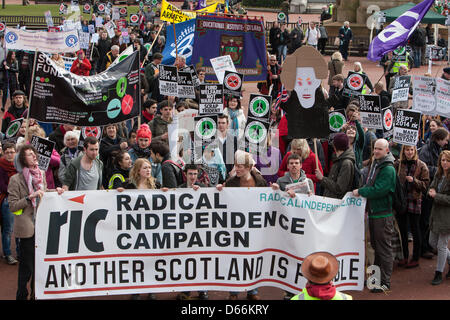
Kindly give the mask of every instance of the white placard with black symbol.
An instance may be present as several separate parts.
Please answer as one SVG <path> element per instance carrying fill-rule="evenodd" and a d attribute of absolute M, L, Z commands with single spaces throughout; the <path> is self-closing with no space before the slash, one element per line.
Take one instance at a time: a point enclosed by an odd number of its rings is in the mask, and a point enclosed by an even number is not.
<path fill-rule="evenodd" d="M 393 137 L 393 141 L 402 145 L 416 146 L 418 141 L 421 117 L 422 113 L 414 110 L 402 109 L 397 109 L 395 116 Z"/>
<path fill-rule="evenodd" d="M 219 114 L 223 113 L 223 84 L 202 84 L 198 87 L 200 88 L 199 109 L 199 115 L 212 114 Z"/>

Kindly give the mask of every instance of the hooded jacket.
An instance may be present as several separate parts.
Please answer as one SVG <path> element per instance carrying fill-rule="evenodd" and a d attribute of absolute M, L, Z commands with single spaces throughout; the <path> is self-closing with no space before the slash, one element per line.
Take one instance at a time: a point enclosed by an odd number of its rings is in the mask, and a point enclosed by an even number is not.
<path fill-rule="evenodd" d="M 323 196 L 328 197 L 342 199 L 344 195 L 352 189 L 352 185 L 354 173 L 354 165 L 356 161 L 355 155 L 352 149 L 348 148 L 339 156 L 333 159 L 333 164 L 330 171 L 328 177 L 324 177 L 322 181 L 321 180 L 321 185 L 324 190 Z"/>
<path fill-rule="evenodd" d="M 441 233 L 446 234 L 450 234 L 450 213 L 449 215 L 450 207 L 450 182 L 447 178 L 443 177 L 439 177 L 435 176 L 429 188 L 434 188 L 437 192 L 433 202 L 433 206 L 431 210 L 430 221 L 430 229 L 435 233 L 439 234 Z"/>
<path fill-rule="evenodd" d="M 368 200 L 367 210 L 369 214 L 369 218 L 385 218 L 393 215 L 392 202 L 393 196 L 391 195 L 395 192 L 396 182 L 396 172 L 394 166 L 395 159 L 391 153 L 388 153 L 384 158 L 374 161 L 370 169 L 367 184 L 358 190 L 359 194 Z"/>

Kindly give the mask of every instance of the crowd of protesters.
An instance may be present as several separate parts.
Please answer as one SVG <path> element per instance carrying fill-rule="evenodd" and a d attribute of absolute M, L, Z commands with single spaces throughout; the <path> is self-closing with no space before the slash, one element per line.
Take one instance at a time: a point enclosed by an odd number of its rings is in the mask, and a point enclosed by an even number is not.
<path fill-rule="evenodd" d="M 446 262 L 450 265 L 450 254 L 447 247 L 450 236 L 450 176 L 449 119 L 437 116 L 424 116 L 418 146 L 401 146 L 383 138 L 383 133 L 361 126 L 358 100 L 343 94 L 343 67 L 348 56 L 348 44 L 351 39 L 351 31 L 347 23 L 342 27 L 341 50 L 327 57 L 329 73 L 327 95 L 334 98 L 329 110 L 344 110 L 348 121 L 340 133 L 330 134 L 330 139 L 300 139 L 290 136 L 287 125 L 289 115 L 274 105 L 271 109 L 270 126 L 277 135 L 271 133 L 268 138 L 266 159 L 251 154 L 242 148 L 246 114 L 239 98 L 226 96 L 224 112 L 218 118 L 218 144 L 204 150 L 202 164 L 190 164 L 185 161 L 187 150 L 181 150 L 175 159 L 169 151 L 168 126 L 176 115 L 187 109 L 198 109 L 199 99 L 181 99 L 160 94 L 158 77 L 165 41 L 165 26 L 155 22 L 155 12 L 143 9 L 144 22 L 142 27 L 128 27 L 132 48 L 141 51 L 142 113 L 140 119 L 104 126 L 102 138 L 87 137 L 80 144 L 80 128 L 68 124 L 50 125 L 27 118 L 31 76 L 34 53 L 1 49 L 4 59 L 2 63 L 2 144 L 0 163 L 0 185 L 2 248 L 7 263 L 13 265 L 19 262 L 17 299 L 33 298 L 26 288 L 34 273 L 34 216 L 42 194 L 53 191 L 60 194 L 68 190 L 145 189 L 193 188 L 215 187 L 219 190 L 229 187 L 271 187 L 295 197 L 297 193 L 313 194 L 340 199 L 348 192 L 368 198 L 366 222 L 371 236 L 367 244 L 375 253 L 368 256 L 367 263 L 378 265 L 381 270 L 381 286 L 371 291 L 378 292 L 390 290 L 392 269 L 395 259 L 400 267 L 413 268 L 418 266 L 421 258 L 431 259 L 436 255 L 436 271 L 432 284 L 437 285 L 450 276 L 450 271 L 443 277 Z M 324 53 L 322 25 L 310 24 L 305 35 L 299 27 L 289 31 L 275 22 L 269 36 L 272 52 L 268 52 L 268 80 L 258 84 L 259 92 L 267 94 L 270 88 L 275 101 L 282 84 L 280 78 L 283 59 L 302 45 L 314 46 Z M 127 48 L 119 29 L 111 39 L 105 29 L 98 28 L 99 42 L 88 50 L 77 52 L 71 71 L 86 76 L 104 71 Z M 391 52 L 384 60 L 387 84 L 366 82 L 366 93 L 380 95 L 382 104 L 389 105 L 392 89 L 388 80 L 398 75 L 405 75 L 413 65 L 397 65 Z M 29 143 L 33 134 L 56 142 L 47 172 L 39 171 L 36 150 Z M 407 192 L 407 210 L 400 214 L 393 210 L 393 195 L 396 189 L 396 174 Z M 14 137 L 6 139 L 5 133 L 11 122 L 23 117 L 22 126 Z M 305 189 L 292 191 L 286 186 L 306 180 Z M 247 300 L 259 300 L 258 290 L 247 291 Z M 179 55 L 174 64 L 182 69 L 187 61 Z M 196 69 L 200 82 L 205 83 L 205 69 Z M 178 299 L 190 299 L 190 291 L 178 294 Z M 361 63 L 355 63 L 353 71 L 363 73 Z M 199 299 L 208 299 L 208 291 L 199 291 Z M 450 68 L 445 68 L 443 77 L 450 80 Z M 55 54 L 51 58 L 61 64 L 61 55 Z M 413 242 L 412 254 L 407 250 L 410 237 Z M 230 299 L 238 299 L 238 292 L 230 292 Z M 394 108 L 412 108 L 407 103 Z M 285 298 L 290 299 L 294 293 L 285 292 Z M 148 294 L 147 299 L 156 299 L 156 294 Z M 147 53 L 146 43 L 154 44 Z M 96 22 L 83 20 L 83 26 Z M 139 299 L 140 295 L 133 295 L 131 299 Z M 355 176 L 361 177 L 355 185 Z M 398 249 L 394 245 L 395 239 L 399 244 Z M 12 251 L 14 241 L 16 253 Z"/>

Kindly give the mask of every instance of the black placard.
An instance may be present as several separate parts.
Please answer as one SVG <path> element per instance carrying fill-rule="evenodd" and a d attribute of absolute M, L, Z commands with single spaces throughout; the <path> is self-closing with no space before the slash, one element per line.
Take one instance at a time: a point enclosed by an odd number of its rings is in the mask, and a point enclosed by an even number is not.
<path fill-rule="evenodd" d="M 223 113 L 223 84 L 202 84 L 198 87 L 200 88 L 199 111 L 199 115 L 210 114 L 219 114 Z"/>

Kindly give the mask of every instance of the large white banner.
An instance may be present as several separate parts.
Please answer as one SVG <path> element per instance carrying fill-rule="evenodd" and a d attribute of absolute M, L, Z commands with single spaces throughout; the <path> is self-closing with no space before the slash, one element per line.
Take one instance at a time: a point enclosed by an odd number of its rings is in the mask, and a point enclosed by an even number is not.
<path fill-rule="evenodd" d="M 5 35 L 5 42 L 7 50 L 17 50 L 40 51 L 52 53 L 67 52 L 74 52 L 80 50 L 80 43 L 77 30 L 73 30 L 64 32 L 31 31 L 27 31 L 20 29 L 14 29 L 6 28 Z"/>
<path fill-rule="evenodd" d="M 362 290 L 364 279 L 364 217 L 365 199 L 348 194 L 341 200 L 300 194 L 291 199 L 286 193 L 268 188 L 225 188 L 220 192 L 213 188 L 198 189 L 180 189 L 163 192 L 159 190 L 93 191 L 72 191 L 59 195 L 50 192 L 45 194 L 38 209 L 36 224 L 36 299 L 48 299 L 103 295 L 201 290 L 243 291 L 263 286 L 272 286 L 298 293 L 307 283 L 300 272 L 303 259 L 312 252 L 327 251 L 337 256 L 340 266 L 334 282 L 340 290 Z"/>

